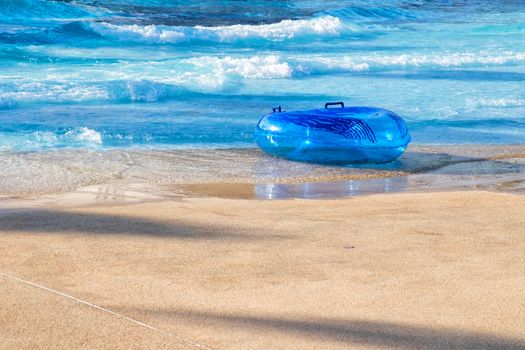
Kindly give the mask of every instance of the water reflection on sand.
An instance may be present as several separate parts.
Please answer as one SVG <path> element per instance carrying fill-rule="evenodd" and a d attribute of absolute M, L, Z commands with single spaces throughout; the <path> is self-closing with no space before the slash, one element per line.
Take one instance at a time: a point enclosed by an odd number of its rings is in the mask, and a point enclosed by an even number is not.
<path fill-rule="evenodd" d="M 259 199 L 288 199 L 293 198 L 310 199 L 350 197 L 367 194 L 397 192 L 406 190 L 408 185 L 408 177 L 402 177 L 382 178 L 376 179 L 339 181 L 331 182 L 306 183 L 288 184 L 260 184 L 254 185 L 254 189 L 255 197 Z"/>

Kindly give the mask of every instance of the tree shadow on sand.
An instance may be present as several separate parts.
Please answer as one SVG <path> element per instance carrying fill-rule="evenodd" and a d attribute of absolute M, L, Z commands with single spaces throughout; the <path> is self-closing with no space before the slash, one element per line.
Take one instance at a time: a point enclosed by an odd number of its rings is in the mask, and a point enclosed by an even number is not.
<path fill-rule="evenodd" d="M 0 216 L 0 232 L 27 232 L 61 234 L 68 233 L 76 234 L 127 235 L 141 235 L 182 239 L 208 240 L 219 239 L 242 240 L 252 240 L 264 237 L 266 239 L 286 238 L 286 236 L 274 234 L 270 231 L 265 233 L 263 237 L 252 230 L 225 225 L 197 225 L 178 220 L 155 220 L 138 217 L 63 211 L 43 210 L 20 210 L 22 211 L 7 212 Z"/>
<path fill-rule="evenodd" d="M 346 344 L 350 345 L 355 344 L 373 346 L 394 349 L 444 349 L 525 349 L 525 339 L 514 339 L 492 334 L 444 328 L 434 328 L 411 326 L 391 322 L 348 319 L 313 318 L 301 319 L 266 317 L 259 317 L 250 315 L 228 314 L 222 314 L 210 312 L 199 312 L 183 310 L 179 311 L 139 310 L 133 310 L 142 313 L 147 313 L 175 320 L 185 319 L 214 327 L 221 326 L 236 329 L 252 329 L 257 332 L 266 331 L 273 331 L 281 334 Z"/>

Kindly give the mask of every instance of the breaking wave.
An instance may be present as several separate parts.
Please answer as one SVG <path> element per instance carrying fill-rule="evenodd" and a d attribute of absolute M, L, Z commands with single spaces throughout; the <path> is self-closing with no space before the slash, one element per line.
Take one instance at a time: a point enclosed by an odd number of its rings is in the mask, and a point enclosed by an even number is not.
<path fill-rule="evenodd" d="M 180 26 L 179 27 L 158 25 L 119 25 L 103 22 L 95 22 L 84 24 L 92 31 L 104 37 L 123 42 L 135 42 L 151 44 L 170 44 L 194 41 L 229 42 L 233 42 L 241 40 L 260 39 L 279 41 L 296 38 L 303 38 L 311 36 L 336 36 L 345 30 L 352 30 L 348 25 L 344 25 L 339 18 L 331 16 L 325 16 L 317 18 L 300 20 L 284 20 L 277 23 L 258 25 L 248 25 L 242 24 L 226 26 L 207 27 L 201 26 L 190 27 Z"/>
<path fill-rule="evenodd" d="M 289 63 L 274 55 L 268 56 L 258 56 L 247 58 L 222 57 L 206 56 L 183 60 L 183 63 L 188 63 L 197 68 L 208 70 L 212 70 L 216 74 L 237 75 L 243 78 L 250 79 L 266 79 L 287 78 L 291 77 L 293 70 Z"/>
<path fill-rule="evenodd" d="M 160 101 L 197 93 L 222 93 L 235 92 L 243 84 L 251 81 L 293 79 L 297 77 L 344 73 L 351 74 L 356 73 L 367 74 L 371 73 L 434 69 L 475 69 L 491 66 L 525 64 L 525 52 L 504 52 L 500 53 L 475 53 L 379 55 L 309 56 L 299 55 L 284 57 L 273 55 L 245 57 L 223 56 L 203 56 L 145 63 L 141 61 L 128 63 L 115 72 L 110 65 L 104 68 L 89 71 L 90 77 L 86 75 L 76 75 L 67 82 L 52 79 L 23 81 L 16 84 L 0 84 L 0 109 L 12 108 L 22 103 L 49 102 L 53 103 L 97 101 L 146 102 Z M 477 107 L 503 107 L 511 105 L 520 105 L 524 102 L 520 100 L 503 99 L 505 100 L 479 100 L 475 103 Z M 65 73 L 55 72 L 55 78 L 69 78 Z"/>
<path fill-rule="evenodd" d="M 81 144 L 102 145 L 102 135 L 95 130 L 85 127 L 79 127 L 81 128 L 76 128 L 54 132 L 50 131 L 36 131 L 29 135 L 29 142 L 33 141 L 41 146 L 55 147 L 60 145 L 77 144 Z"/>
<path fill-rule="evenodd" d="M 0 131 L 0 151 L 22 150 L 27 151 L 58 148 L 71 147 L 100 147 L 103 143 L 103 138 L 101 133 L 87 127 L 79 127 L 75 128 L 68 128 L 57 130 L 38 130 L 27 133 L 20 133 L 4 132 Z"/>
<path fill-rule="evenodd" d="M 335 72 L 356 72 L 370 70 L 389 70 L 404 68 L 436 68 L 459 67 L 469 67 L 514 64 L 521 64 L 525 63 L 525 52 L 508 52 L 492 53 L 483 52 L 473 53 L 456 53 L 442 54 L 438 53 L 430 54 L 396 54 L 382 55 L 377 54 L 369 55 L 351 55 L 336 57 L 318 57 L 300 58 L 295 60 L 294 69 L 294 73 L 311 74 Z"/>

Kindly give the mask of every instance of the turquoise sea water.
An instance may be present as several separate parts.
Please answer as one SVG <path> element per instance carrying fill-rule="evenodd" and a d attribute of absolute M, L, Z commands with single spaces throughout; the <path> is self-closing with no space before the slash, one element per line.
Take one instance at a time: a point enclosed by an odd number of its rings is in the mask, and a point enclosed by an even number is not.
<path fill-rule="evenodd" d="M 286 110 L 320 108 L 327 101 L 345 100 L 346 105 L 376 106 L 391 109 L 406 119 L 415 144 L 508 144 L 525 143 L 525 3 L 521 1 L 385 1 L 188 1 L 134 0 L 1 0 L 0 5 L 0 150 L 13 152 L 75 147 L 95 149 L 118 147 L 140 147 L 151 148 L 254 147 L 253 129 L 261 116 L 280 104 Z"/>

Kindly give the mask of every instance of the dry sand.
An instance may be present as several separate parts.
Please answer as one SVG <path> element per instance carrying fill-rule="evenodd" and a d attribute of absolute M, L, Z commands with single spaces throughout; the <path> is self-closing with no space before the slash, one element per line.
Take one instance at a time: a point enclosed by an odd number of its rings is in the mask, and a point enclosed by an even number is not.
<path fill-rule="evenodd" d="M 377 195 L 350 199 L 261 201 L 256 200 L 199 198 L 128 205 L 68 209 L 50 208 L 0 212 L 0 349 L 60 348 L 279 349 L 374 349 L 378 348 L 421 349 L 525 349 L 525 196 L 484 192 L 429 193 Z M 20 278 L 51 290 L 28 284 L 15 278 Z"/>

